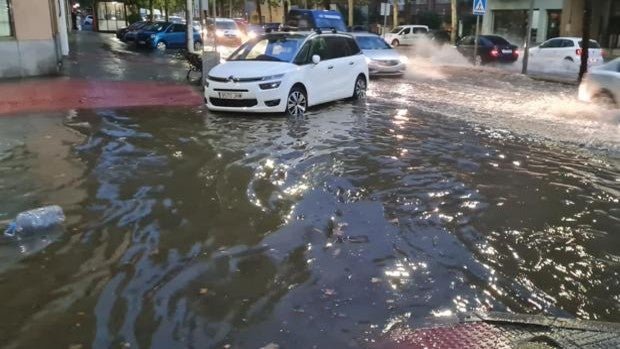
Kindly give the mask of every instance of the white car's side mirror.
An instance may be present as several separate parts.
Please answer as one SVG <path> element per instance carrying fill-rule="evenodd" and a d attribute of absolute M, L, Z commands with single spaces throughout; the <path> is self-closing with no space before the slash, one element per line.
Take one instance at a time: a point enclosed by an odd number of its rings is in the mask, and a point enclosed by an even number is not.
<path fill-rule="evenodd" d="M 314 64 L 318 64 L 321 60 L 320 56 L 315 54 L 315 55 L 312 56 L 312 61 Z"/>

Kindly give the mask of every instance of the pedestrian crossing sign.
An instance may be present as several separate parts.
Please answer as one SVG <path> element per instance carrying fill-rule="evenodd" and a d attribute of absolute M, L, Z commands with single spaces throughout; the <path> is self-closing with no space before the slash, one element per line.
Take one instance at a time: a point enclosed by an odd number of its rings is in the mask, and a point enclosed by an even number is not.
<path fill-rule="evenodd" d="M 473 0 L 473 14 L 476 15 L 484 15 L 486 11 L 486 0 Z"/>

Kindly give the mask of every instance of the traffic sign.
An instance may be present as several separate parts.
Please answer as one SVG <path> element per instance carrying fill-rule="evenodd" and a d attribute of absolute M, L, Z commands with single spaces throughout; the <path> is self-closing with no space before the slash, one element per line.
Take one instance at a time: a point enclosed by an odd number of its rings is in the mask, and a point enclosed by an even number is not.
<path fill-rule="evenodd" d="M 390 3 L 381 3 L 380 15 L 383 16 L 389 16 L 390 14 Z"/>
<path fill-rule="evenodd" d="M 487 1 L 485 0 L 473 0 L 473 14 L 476 15 L 484 15 L 486 11 L 486 5 Z"/>

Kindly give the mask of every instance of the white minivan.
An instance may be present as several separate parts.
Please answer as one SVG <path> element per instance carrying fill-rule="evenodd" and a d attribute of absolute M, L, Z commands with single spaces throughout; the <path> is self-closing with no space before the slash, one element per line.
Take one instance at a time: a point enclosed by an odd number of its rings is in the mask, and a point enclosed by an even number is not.
<path fill-rule="evenodd" d="M 346 98 L 360 99 L 365 97 L 368 79 L 368 66 L 366 60 L 354 38 L 347 33 L 325 32 L 318 30 L 314 32 L 273 32 L 261 35 L 245 43 L 230 55 L 227 60 L 208 71 L 204 94 L 208 109 L 214 111 L 268 113 L 279 113 L 284 112 L 292 116 L 301 115 L 311 106 Z"/>
<path fill-rule="evenodd" d="M 401 45 L 414 45 L 416 41 L 424 37 L 428 34 L 429 30 L 428 26 L 424 25 L 402 25 L 396 27 L 388 33 L 384 34 L 385 41 L 394 47 Z"/>

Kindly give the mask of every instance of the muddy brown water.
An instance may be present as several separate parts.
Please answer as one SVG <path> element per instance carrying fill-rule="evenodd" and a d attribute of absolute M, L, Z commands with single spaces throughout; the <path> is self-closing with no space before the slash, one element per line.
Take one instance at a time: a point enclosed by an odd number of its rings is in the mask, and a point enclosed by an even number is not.
<path fill-rule="evenodd" d="M 0 118 L 0 220 L 6 221 L 22 210 L 47 204 L 61 204 L 68 218 L 63 230 L 20 241 L 0 240 L 0 343 L 6 348 L 193 348 L 222 347 L 257 348 L 274 342 L 283 347 L 363 347 L 399 321 L 418 326 L 434 319 L 476 309 L 548 314 L 611 321 L 619 321 L 620 167 L 616 155 L 528 137 L 494 127 L 435 114 L 371 94 L 368 104 L 336 103 L 314 110 L 302 118 L 209 115 L 200 108 L 142 108 L 86 110 Z"/>

